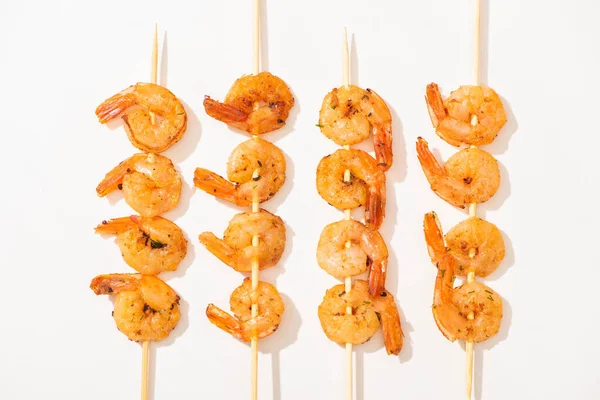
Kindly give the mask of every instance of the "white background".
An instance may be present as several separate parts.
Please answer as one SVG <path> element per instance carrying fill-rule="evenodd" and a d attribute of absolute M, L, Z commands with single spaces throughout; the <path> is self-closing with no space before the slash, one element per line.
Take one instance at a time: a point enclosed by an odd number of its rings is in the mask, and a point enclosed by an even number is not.
<path fill-rule="evenodd" d="M 110 316 L 112 305 L 107 297 L 96 297 L 88 288 L 91 278 L 102 273 L 131 271 L 122 260 L 114 240 L 93 235 L 93 227 L 102 220 L 132 213 L 119 195 L 97 199 L 94 188 L 108 170 L 135 151 L 118 123 L 112 130 L 98 123 L 93 110 L 102 100 L 135 82 L 148 80 L 153 23 L 159 22 L 162 54 L 160 80 L 187 104 L 189 127 L 181 142 L 165 153 L 176 163 L 185 181 L 181 204 L 167 215 L 184 229 L 190 241 L 189 254 L 177 272 L 162 275 L 182 296 L 183 319 L 168 340 L 152 347 L 153 399 L 244 399 L 249 393 L 249 348 L 208 323 L 203 311 L 210 301 L 226 309 L 230 293 L 244 278 L 212 257 L 196 240 L 202 230 L 221 234 L 237 209 L 193 188 L 193 169 L 199 165 L 223 174 L 229 152 L 247 136 L 209 118 L 201 107 L 205 93 L 222 100 L 235 78 L 251 72 L 250 1 L 130 2 L 108 0 L 100 2 L 67 1 L 3 2 L 0 6 L 0 47 L 2 166 L 2 320 L 0 324 L 0 399 L 133 399 L 139 396 L 141 351 L 117 330 Z M 287 307 L 279 332 L 260 342 L 259 379 L 260 399 L 341 399 L 344 395 L 344 349 L 324 337 L 316 312 L 325 290 L 337 282 L 316 266 L 315 251 L 321 228 L 342 215 L 319 198 L 313 181 L 318 160 L 337 148 L 315 128 L 322 97 L 341 82 L 341 31 L 345 24 L 353 35 L 352 82 L 375 90 L 389 103 L 394 119 L 395 164 L 388 175 L 388 216 L 382 230 L 392 252 L 388 286 L 399 302 L 406 341 L 400 357 L 386 356 L 379 336 L 355 350 L 357 399 L 464 399 L 464 351 L 460 344 L 448 342 L 436 328 L 430 310 L 435 271 L 428 258 L 422 235 L 422 214 L 436 209 L 446 230 L 466 217 L 431 193 L 417 161 L 413 144 L 422 134 L 443 160 L 457 151 L 434 135 L 423 99 L 425 84 L 435 80 L 444 93 L 472 81 L 472 0 L 375 1 L 265 1 L 263 15 L 263 66 L 287 81 L 298 100 L 285 130 L 266 135 L 288 156 L 288 180 L 275 199 L 263 205 L 286 220 L 289 241 L 281 264 L 262 273 L 260 278 L 277 285 Z M 486 283 L 503 296 L 505 315 L 499 335 L 476 347 L 475 393 L 479 399 L 600 399 L 600 347 L 598 337 L 598 193 L 600 137 L 597 124 L 600 67 L 597 1 L 493 1 L 483 23 L 483 79 L 502 96 L 510 119 L 496 141 L 487 148 L 501 163 L 502 184 L 498 194 L 478 211 L 503 231 L 507 247 L 507 258 Z"/>

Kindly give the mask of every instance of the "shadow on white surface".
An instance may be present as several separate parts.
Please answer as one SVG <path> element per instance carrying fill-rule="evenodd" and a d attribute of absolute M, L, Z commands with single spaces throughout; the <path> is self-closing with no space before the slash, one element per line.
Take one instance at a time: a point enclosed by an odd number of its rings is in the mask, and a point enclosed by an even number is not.
<path fill-rule="evenodd" d="M 160 57 L 160 74 L 158 80 L 158 82 L 161 86 L 168 87 L 168 40 L 167 31 L 165 31 L 163 36 L 162 49 Z"/>
<path fill-rule="evenodd" d="M 184 107 L 188 118 L 186 131 L 179 142 L 175 144 L 164 152 L 163 154 L 172 160 L 174 164 L 179 164 L 185 160 L 194 152 L 200 141 L 201 135 L 201 126 L 198 117 L 191 107 L 184 101 L 181 98 L 180 100 Z M 182 177 L 182 179 L 189 177 Z"/>
<path fill-rule="evenodd" d="M 271 362 L 273 391 L 272 396 L 273 400 L 282 400 L 281 388 L 280 355 L 281 350 L 291 345 L 296 341 L 301 324 L 301 318 L 299 312 L 292 301 L 290 297 L 285 294 L 280 293 L 283 301 L 285 305 L 285 309 L 280 326 L 277 332 L 267 338 L 263 339 L 259 342 L 259 351 L 264 354 L 271 354 Z"/>

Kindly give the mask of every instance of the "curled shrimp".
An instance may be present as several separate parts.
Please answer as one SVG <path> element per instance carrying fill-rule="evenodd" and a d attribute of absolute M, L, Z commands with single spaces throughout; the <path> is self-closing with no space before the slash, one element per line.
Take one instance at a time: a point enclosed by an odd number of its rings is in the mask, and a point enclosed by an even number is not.
<path fill-rule="evenodd" d="M 386 172 L 391 167 L 393 159 L 392 146 L 392 119 L 390 111 L 382 98 L 371 89 L 364 90 L 351 84 L 348 88 L 344 87 L 336 88 L 327 94 L 323 101 L 320 113 L 318 125 L 324 135 L 339 145 L 351 145 L 359 143 L 367 139 L 372 132 L 377 163 Z"/>
<path fill-rule="evenodd" d="M 385 215 L 386 193 L 385 184 L 386 180 L 385 175 L 376 162 L 369 154 L 361 150 L 353 149 L 341 149 L 323 158 L 318 165 L 316 182 L 318 192 L 325 201 L 340 209 L 350 209 L 365 205 L 365 221 L 368 228 L 379 229 Z M 345 170 L 351 170 L 351 175 L 349 183 L 344 181 Z"/>
<path fill-rule="evenodd" d="M 110 234 L 117 235 L 117 244 L 126 263 L 137 271 L 143 274 L 154 275 L 164 271 L 174 271 L 187 254 L 187 241 L 182 231 L 176 224 L 162 217 L 142 217 L 133 214 L 132 216 L 113 219 L 103 222 L 94 229 L 97 234 Z"/>
<path fill-rule="evenodd" d="M 322 328 L 328 338 L 339 344 L 349 343 L 354 344 L 361 344 L 367 341 L 382 327 L 384 336 L 384 342 L 388 354 L 398 354 L 402 346 L 402 332 L 398 312 L 392 295 L 384 291 L 374 298 L 369 295 L 367 283 L 363 280 L 353 280 L 351 292 L 346 292 L 343 284 L 336 285 L 327 291 L 321 304 L 318 309 L 318 314 Z M 347 306 L 352 308 L 352 314 L 346 314 Z"/>
<path fill-rule="evenodd" d="M 456 261 L 451 257 L 443 257 L 437 265 L 438 271 L 435 286 L 432 310 L 436 324 L 444 336 L 452 342 L 458 339 L 476 342 L 484 341 L 496 334 L 499 330 L 502 317 L 502 300 L 500 296 L 485 285 L 478 282 L 466 283 L 456 288 L 453 287 Z"/>
<path fill-rule="evenodd" d="M 165 150 L 180 140 L 186 130 L 187 122 L 186 112 L 181 102 L 168 90 L 160 85 L 148 83 L 138 83 L 105 100 L 96 110 L 96 114 L 101 123 L 106 123 L 121 114 L 129 140 L 136 147 L 144 151 L 159 153 Z M 150 113 L 154 113 L 156 117 L 154 125 L 152 122 Z"/>
<path fill-rule="evenodd" d="M 153 217 L 175 208 L 179 200 L 182 186 L 181 180 L 171 160 L 161 155 L 150 153 L 138 153 L 125 160 L 107 174 L 96 188 L 98 196 L 103 197 L 113 191 L 118 189 L 122 190 L 127 204 L 144 217 Z"/>
<path fill-rule="evenodd" d="M 455 271 L 456 275 L 467 275 L 469 271 L 474 271 L 477 276 L 485 277 L 496 269 L 505 256 L 505 248 L 502 236 L 498 228 L 493 224 L 477 217 L 471 217 L 461 222 L 451 229 L 445 236 L 445 245 L 440 223 L 435 213 L 425 214 L 424 223 L 424 230 L 432 263 L 438 263 L 443 257 L 450 256 L 455 260 L 458 267 Z"/>
<path fill-rule="evenodd" d="M 251 280 L 247 277 L 242 284 L 232 292 L 230 299 L 230 307 L 234 317 L 213 304 L 209 304 L 206 310 L 206 314 L 210 321 L 221 329 L 242 341 L 250 341 L 253 335 L 257 335 L 259 339 L 266 337 L 274 333 L 278 329 L 284 309 L 284 304 L 278 291 L 273 285 L 265 282 L 259 282 L 255 295 L 257 299 L 258 313 L 253 319 L 251 313 L 253 293 Z"/>
<path fill-rule="evenodd" d="M 365 272 L 370 266 L 368 279 L 370 295 L 377 295 L 384 289 L 388 258 L 388 249 L 380 233 L 369 228 L 355 220 L 344 220 L 329 224 L 323 230 L 320 237 L 317 250 L 317 258 L 319 266 L 333 277 L 344 278 L 354 276 Z"/>
<path fill-rule="evenodd" d="M 228 180 L 213 172 L 202 168 L 196 168 L 194 175 L 194 185 L 204 191 L 217 197 L 240 206 L 247 206 L 252 204 L 254 195 L 260 203 L 268 200 L 276 194 L 284 184 L 286 177 L 286 164 L 285 157 L 278 147 L 267 141 L 257 138 L 253 138 L 238 145 L 230 155 L 227 166 L 227 172 Z"/>
<path fill-rule="evenodd" d="M 205 96 L 204 105 L 206 113 L 212 117 L 231 126 L 255 135 L 266 133 L 283 127 L 291 109 L 294 104 L 294 98 L 289 88 L 283 80 L 267 72 L 263 72 L 256 75 L 246 75 L 236 80 L 226 96 L 224 104 Z"/>
<path fill-rule="evenodd" d="M 502 103 L 498 95 L 493 89 L 483 86 L 463 86 L 452 92 L 446 100 L 442 100 L 438 85 L 431 82 L 426 89 L 426 100 L 430 117 L 438 135 L 449 144 L 456 146 L 463 144 L 479 146 L 492 143 L 507 120 L 506 114 Z M 477 116 L 477 123 L 472 125 L 472 116 Z"/>
<path fill-rule="evenodd" d="M 173 289 L 157 277 L 151 275 L 129 274 L 109 274 L 96 276 L 92 281 L 90 287 L 97 295 L 105 294 L 116 295 L 113 316 L 119 330 L 125 334 L 131 341 L 159 341 L 167 337 L 176 326 L 180 318 L 179 302 L 180 298 Z"/>
<path fill-rule="evenodd" d="M 419 160 L 426 177 L 434 193 L 447 202 L 457 207 L 462 208 L 471 203 L 482 203 L 491 198 L 496 192 L 500 184 L 500 173 L 497 161 L 489 153 L 477 148 L 463 149 L 449 158 L 443 167 L 438 162 L 429 149 L 427 142 L 419 136 L 416 146 Z"/>
<path fill-rule="evenodd" d="M 258 213 L 246 212 L 235 215 L 226 229 L 222 239 L 218 238 L 211 232 L 205 232 L 199 235 L 200 242 L 213 254 L 223 262 L 238 271 L 243 272 L 249 272 L 252 268 L 252 260 L 257 256 L 261 270 L 276 265 L 283 253 L 286 242 L 286 233 L 284 224 L 280 217 L 261 209 Z M 254 247 L 252 243 L 253 236 L 259 236 L 258 246 Z"/>

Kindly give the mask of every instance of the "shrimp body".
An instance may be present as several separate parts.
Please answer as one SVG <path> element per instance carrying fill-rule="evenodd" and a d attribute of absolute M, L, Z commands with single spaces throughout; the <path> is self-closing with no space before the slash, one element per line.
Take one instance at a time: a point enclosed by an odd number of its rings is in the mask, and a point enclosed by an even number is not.
<path fill-rule="evenodd" d="M 375 296 L 369 294 L 367 282 L 363 280 L 353 280 L 351 292 L 346 292 L 343 284 L 337 285 L 327 291 L 318 311 L 319 318 L 322 328 L 329 339 L 340 344 L 350 343 L 359 344 L 366 342 L 382 327 L 385 346 L 388 354 L 393 354 L 397 355 L 400 351 L 403 343 L 403 335 L 400 323 L 399 314 L 393 296 L 385 290 Z M 347 307 L 351 307 L 352 313 L 347 315 L 346 311 Z"/>
<path fill-rule="evenodd" d="M 497 161 L 489 153 L 477 148 L 468 148 L 460 151 L 449 158 L 443 168 L 438 162 L 429 149 L 426 141 L 422 138 L 418 138 L 416 147 L 419 160 L 426 177 L 434 193 L 447 202 L 457 207 L 462 208 L 471 203 L 481 203 L 490 199 L 498 190 L 500 183 L 500 173 Z"/>
<path fill-rule="evenodd" d="M 388 249 L 380 233 L 368 228 L 360 222 L 353 220 L 344 220 L 328 224 L 322 232 L 318 243 L 317 256 L 319 266 L 329 274 L 338 278 L 344 278 L 354 276 L 365 272 L 370 266 L 369 281 L 369 291 L 372 296 L 381 293 L 384 289 L 388 258 Z"/>
<path fill-rule="evenodd" d="M 379 229 L 385 215 L 386 193 L 385 184 L 386 180 L 384 172 L 379 168 L 376 161 L 367 153 L 361 150 L 353 149 L 341 149 L 323 158 L 318 165 L 316 182 L 318 192 L 324 200 L 335 207 L 342 209 L 350 209 L 365 205 L 365 221 L 368 228 Z M 349 182 L 344 182 L 344 174 L 346 170 L 351 170 L 351 177 Z"/>
<path fill-rule="evenodd" d="M 354 280 L 352 284 L 352 290 L 346 293 L 344 284 L 340 284 L 333 287 L 327 291 L 321 304 L 318 309 L 318 314 L 321 326 L 327 337 L 331 340 L 339 344 L 349 343 L 354 344 L 361 344 L 367 341 L 377 332 L 380 327 L 380 322 L 373 306 L 373 301 L 368 291 L 368 287 L 366 282 L 362 280 Z M 346 314 L 346 307 L 352 307 L 352 314 Z"/>
<path fill-rule="evenodd" d="M 173 289 L 157 277 L 151 275 L 129 274 L 110 274 L 106 275 L 100 275 L 93 279 L 90 286 L 96 295 L 111 294 L 116 295 L 115 305 L 113 316 L 119 330 L 125 334 L 131 341 L 159 341 L 167 337 L 176 326 L 180 318 L 179 302 L 180 298 Z"/>
<path fill-rule="evenodd" d="M 494 224 L 477 217 L 471 217 L 453 227 L 445 236 L 448 250 L 450 255 L 456 260 L 459 265 L 457 275 L 466 275 L 469 270 L 474 270 L 476 275 L 484 277 L 493 272 L 499 265 L 504 258 L 505 254 L 505 247 L 501 232 Z M 472 258 L 469 254 L 473 254 Z"/>
<path fill-rule="evenodd" d="M 253 135 L 263 134 L 283 127 L 291 109 L 294 104 L 294 98 L 289 88 L 283 80 L 267 72 L 243 76 L 234 82 L 223 103 L 214 100 L 206 96 L 204 102 L 205 112 L 212 117 L 231 126 L 248 132 Z"/>
<path fill-rule="evenodd" d="M 364 90 L 351 84 L 348 88 L 344 87 L 336 88 L 327 94 L 323 101 L 319 118 L 319 127 L 324 135 L 339 145 L 350 145 L 357 144 L 367 139 L 372 132 L 377 162 L 381 169 L 386 171 L 391 167 L 393 158 L 392 147 L 392 137 L 391 114 L 387 106 L 381 97 L 371 89 Z"/>
<path fill-rule="evenodd" d="M 284 252 L 286 241 L 286 233 L 284 224 L 280 217 L 261 209 L 259 213 L 247 212 L 241 213 L 234 216 L 224 234 L 223 239 L 217 238 L 212 232 L 205 232 L 199 235 L 200 242 L 212 253 L 223 262 L 238 271 L 243 272 L 248 272 L 252 270 L 252 259 L 258 258 L 260 269 L 264 269 L 276 265 Z M 252 245 L 252 236 L 258 236 L 259 240 L 257 248 Z"/>
<path fill-rule="evenodd" d="M 125 217 L 104 221 L 96 227 L 95 232 L 101 234 L 116 234 L 119 248 L 126 263 L 137 271 L 143 274 L 154 275 L 164 271 L 174 271 L 187 254 L 187 241 L 182 231 L 176 224 L 162 217 L 141 217 L 133 215 L 129 217 Z"/>
<path fill-rule="evenodd" d="M 502 103 L 498 95 L 493 89 L 483 86 L 463 86 L 452 92 L 446 100 L 442 100 L 438 85 L 433 82 L 426 87 L 426 100 L 430 117 L 438 135 L 449 144 L 456 146 L 463 144 L 479 146 L 492 143 L 507 120 L 506 114 Z M 477 116 L 477 124 L 472 125 L 472 116 Z"/>
<path fill-rule="evenodd" d="M 158 153 L 165 150 L 180 140 L 186 130 L 187 122 L 187 114 L 181 102 L 168 90 L 160 85 L 148 83 L 139 83 L 126 89 L 106 100 L 96 109 L 96 113 L 101 123 L 106 123 L 121 114 L 125 125 L 125 129 L 132 144 L 141 150 Z M 152 123 L 150 113 L 154 113 L 156 117 L 154 125 Z"/>
<path fill-rule="evenodd" d="M 264 282 L 259 282 L 254 297 L 250 278 L 246 278 L 240 287 L 235 289 L 231 295 L 230 300 L 230 307 L 234 317 L 213 304 L 209 304 L 206 310 L 206 314 L 210 321 L 221 329 L 242 341 L 250 341 L 252 336 L 256 334 L 259 339 L 263 338 L 272 334 L 278 329 L 284 309 L 284 304 L 276 288 L 271 284 Z M 258 315 L 252 319 L 251 311 L 253 300 L 255 296 L 258 307 Z"/>
<path fill-rule="evenodd" d="M 438 271 L 435 286 L 432 310 L 436 324 L 444 336 L 452 342 L 458 339 L 476 342 L 484 341 L 496 334 L 499 330 L 502 317 L 502 298 L 485 285 L 478 282 L 467 283 L 457 288 L 453 288 L 456 261 L 451 257 L 443 257 L 437 265 Z M 473 318 L 468 317 L 472 312 Z"/>
<path fill-rule="evenodd" d="M 103 197 L 114 190 L 122 189 L 127 204 L 144 217 L 153 217 L 175 208 L 179 200 L 182 184 L 179 175 L 170 159 L 161 155 L 150 153 L 138 153 L 122 162 L 105 176 L 96 189 L 98 196 Z"/>
<path fill-rule="evenodd" d="M 284 184 L 286 177 L 286 163 L 284 154 L 278 147 L 267 141 L 258 138 L 248 140 L 238 145 L 230 155 L 227 167 L 227 180 L 213 172 L 202 168 L 196 168 L 194 176 L 194 184 L 201 190 L 239 206 L 245 206 L 252 205 L 254 195 L 260 203 L 266 201 L 275 195 Z M 255 176 L 255 171 L 259 172 Z"/>
<path fill-rule="evenodd" d="M 477 217 L 471 217 L 455 226 L 443 237 L 440 223 L 435 213 L 431 212 L 425 215 L 424 222 L 424 231 L 429 253 L 433 263 L 437 263 L 444 257 L 452 257 L 458 267 L 455 271 L 456 275 L 467 275 L 469 271 L 474 271 L 477 276 L 485 277 L 496 269 L 505 256 L 505 246 L 500 230 L 493 224 Z"/>

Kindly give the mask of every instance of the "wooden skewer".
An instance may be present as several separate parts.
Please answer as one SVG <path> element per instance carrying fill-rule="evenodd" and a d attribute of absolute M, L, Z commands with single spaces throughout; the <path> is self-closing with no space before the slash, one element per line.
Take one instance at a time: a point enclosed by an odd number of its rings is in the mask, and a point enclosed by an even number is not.
<path fill-rule="evenodd" d="M 150 343 L 151 342 L 145 341 L 142 344 L 142 366 L 141 389 L 141 400 L 148 400 L 149 363 Z M 158 44 L 157 23 L 155 25 L 151 64 L 151 83 L 156 84 L 157 82 L 158 51 Z M 155 124 L 155 115 L 151 111 L 150 115 L 152 124 Z"/>
<path fill-rule="evenodd" d="M 346 385 L 346 400 L 352 400 L 353 396 L 353 345 L 350 343 L 346 343 Z M 349 54 L 346 28 L 344 26 L 343 45 L 343 84 L 346 89 L 348 89 L 350 84 L 349 69 Z M 352 288 L 352 277 L 346 277 L 344 281 L 346 294 L 350 292 Z M 344 220 L 351 220 L 351 209 L 344 209 Z M 349 182 L 351 177 L 349 168 L 344 173 L 344 181 Z M 351 314 L 353 309 L 349 306 L 346 309 L 346 314 Z M 347 241 L 345 245 L 348 249 L 351 245 L 351 241 Z M 350 149 L 350 145 L 345 145 L 342 147 L 346 150 Z"/>
<path fill-rule="evenodd" d="M 260 0 L 253 0 L 253 74 L 260 74 Z M 257 400 L 258 396 L 258 340 L 257 333 L 255 332 L 251 339 L 251 387 L 250 396 L 251 400 Z M 252 262 L 251 283 L 252 281 L 252 299 L 251 314 L 252 318 L 256 318 L 258 314 L 257 291 L 259 280 L 259 270 L 260 268 L 258 254 L 255 253 Z M 259 204 L 257 191 L 253 190 L 252 212 L 255 213 L 259 212 Z M 252 246 L 256 248 L 259 246 L 259 235 L 252 236 Z M 260 175 L 260 168 L 253 170 L 253 178 L 259 179 Z M 258 139 L 258 135 L 254 134 L 252 137 L 254 141 Z"/>
<path fill-rule="evenodd" d="M 151 70 L 151 83 L 156 84 L 157 82 L 158 58 L 158 39 L 157 24 L 155 24 L 154 38 L 153 43 L 152 53 Z M 150 112 L 151 122 L 153 126 L 155 122 L 155 114 L 152 112 Z"/>
<path fill-rule="evenodd" d="M 474 55 L 473 64 L 474 80 L 476 85 L 480 84 L 479 58 L 480 50 L 480 0 L 475 0 L 474 45 Z M 471 400 L 472 396 L 473 378 L 473 359 L 474 345 L 473 341 L 467 341 L 465 348 L 466 352 L 466 392 L 467 400 Z M 469 217 L 476 217 L 477 206 L 476 202 L 469 205 Z M 468 273 L 466 282 L 471 283 L 475 281 L 475 272 L 471 269 Z M 477 115 L 473 115 L 471 119 L 471 123 L 473 126 L 477 125 L 478 121 Z M 469 254 L 471 258 L 475 256 L 475 249 L 470 249 Z M 472 312 L 468 314 L 467 318 L 471 320 L 475 317 Z"/>

